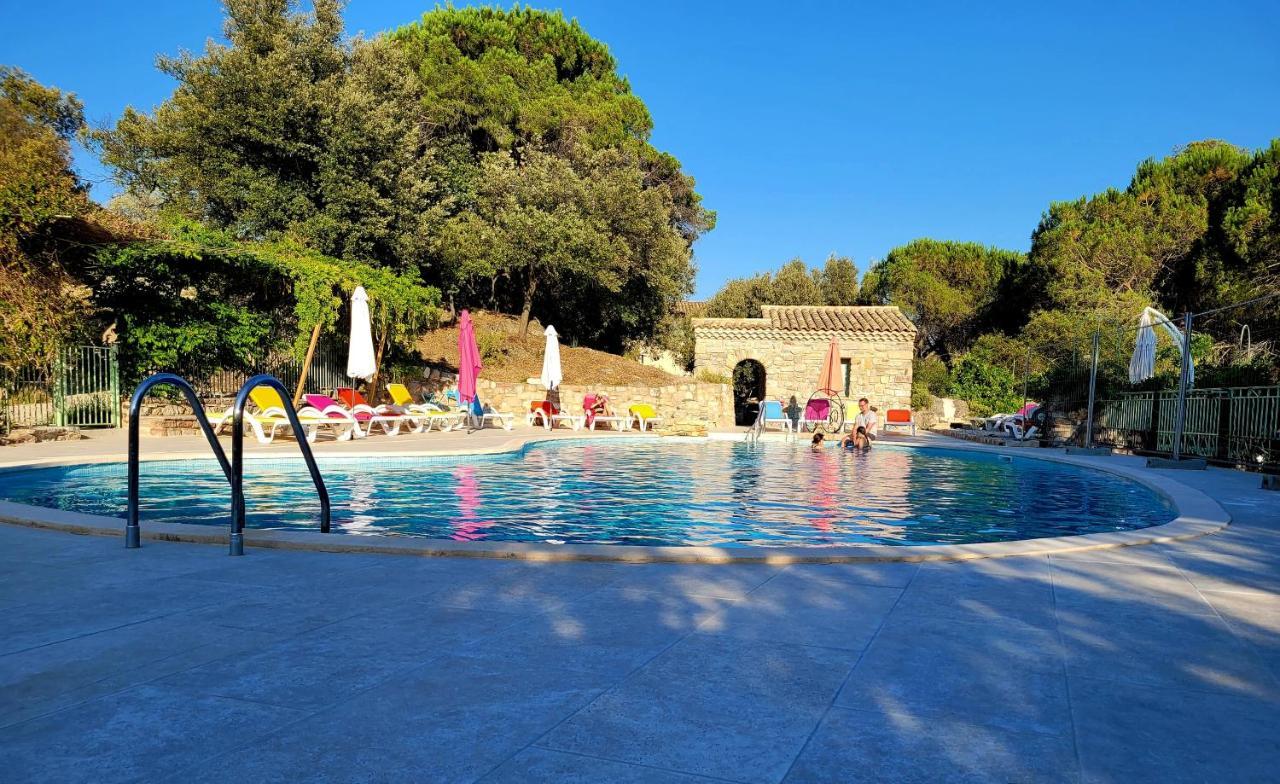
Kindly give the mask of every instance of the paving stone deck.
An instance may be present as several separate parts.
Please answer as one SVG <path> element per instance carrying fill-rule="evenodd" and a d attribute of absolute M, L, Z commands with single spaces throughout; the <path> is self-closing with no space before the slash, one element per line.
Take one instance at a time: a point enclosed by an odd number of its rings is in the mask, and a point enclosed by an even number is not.
<path fill-rule="evenodd" d="M 233 559 L 219 546 L 155 542 L 127 552 L 119 540 L 0 525 L 0 779 L 17 782 L 671 782 L 1128 782 L 1277 781 L 1280 751 L 1280 493 L 1258 490 L 1258 477 L 1214 469 L 1178 476 L 1219 501 L 1236 519 L 1222 534 L 1170 545 L 957 563 L 764 566 L 523 562 L 255 550 Z"/>

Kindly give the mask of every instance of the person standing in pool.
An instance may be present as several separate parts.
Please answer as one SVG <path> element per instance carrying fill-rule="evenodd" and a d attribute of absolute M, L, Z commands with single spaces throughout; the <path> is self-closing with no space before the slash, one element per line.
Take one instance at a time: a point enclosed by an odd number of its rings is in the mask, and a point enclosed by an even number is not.
<path fill-rule="evenodd" d="M 867 397 L 863 397 L 858 400 L 859 412 L 855 417 L 853 423 L 855 432 L 863 432 L 868 443 L 876 439 L 878 432 L 878 418 L 875 410 L 870 407 Z"/>

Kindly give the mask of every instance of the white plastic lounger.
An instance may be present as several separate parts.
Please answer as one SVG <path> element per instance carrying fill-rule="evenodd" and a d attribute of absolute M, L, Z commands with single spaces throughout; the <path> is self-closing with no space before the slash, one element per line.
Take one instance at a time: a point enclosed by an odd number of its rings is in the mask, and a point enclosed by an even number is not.
<path fill-rule="evenodd" d="M 526 424 L 533 426 L 539 426 L 551 431 L 558 424 L 563 423 L 568 424 L 571 430 L 578 431 L 582 426 L 584 419 L 555 408 L 548 401 L 530 401 L 530 410 L 526 417 Z"/>
<path fill-rule="evenodd" d="M 436 425 L 441 431 L 449 431 L 462 426 L 464 415 L 456 411 L 451 411 L 431 402 L 415 403 L 406 386 L 398 383 L 391 383 L 386 387 L 392 398 L 393 405 L 385 407 L 389 410 L 417 416 L 424 418 L 425 424 L 424 432 L 428 432 Z"/>
<path fill-rule="evenodd" d="M 492 423 L 496 423 L 505 430 L 509 431 L 513 429 L 515 420 L 515 416 L 509 413 L 496 411 L 486 406 L 482 415 L 476 415 L 470 412 L 466 415 L 469 422 L 477 429 L 482 429 Z"/>
<path fill-rule="evenodd" d="M 303 397 L 311 407 L 319 410 L 321 414 L 334 417 L 345 415 L 351 417 L 355 423 L 355 434 L 357 438 L 363 438 L 371 434 L 374 425 L 378 425 L 388 437 L 398 436 L 402 427 L 411 432 L 422 432 L 425 425 L 425 417 L 393 411 L 384 407 L 374 408 L 364 403 L 357 403 L 349 409 L 345 408 L 335 400 L 324 395 L 308 394 Z"/>
<path fill-rule="evenodd" d="M 638 425 L 641 432 L 646 432 L 650 426 L 656 423 L 662 423 L 665 419 L 657 414 L 656 410 L 650 405 L 646 403 L 631 405 L 628 410 L 631 420 L 628 424 L 627 429 L 630 429 L 633 424 Z"/>
<path fill-rule="evenodd" d="M 336 441 L 345 441 L 355 437 L 358 428 L 353 417 L 337 418 L 322 415 L 320 411 L 305 405 L 296 411 L 307 442 L 314 442 L 322 427 L 334 428 Z M 244 411 L 243 422 L 249 427 L 259 444 L 271 444 L 278 433 L 285 431 L 292 431 L 292 426 L 282 408 L 273 407 L 257 412 Z M 230 425 L 233 420 L 233 408 L 229 408 L 219 415 L 213 426 L 214 433 L 219 434 L 223 425 Z"/>

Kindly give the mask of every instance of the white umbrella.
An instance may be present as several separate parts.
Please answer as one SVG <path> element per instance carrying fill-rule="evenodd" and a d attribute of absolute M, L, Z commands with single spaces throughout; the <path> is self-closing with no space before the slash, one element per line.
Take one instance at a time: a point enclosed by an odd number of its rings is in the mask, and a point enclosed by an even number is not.
<path fill-rule="evenodd" d="M 548 326 L 545 331 L 546 341 L 543 364 L 539 382 L 548 390 L 555 390 L 562 381 L 562 372 L 558 336 L 553 326 Z"/>
<path fill-rule="evenodd" d="M 346 374 L 349 378 L 370 379 L 375 375 L 377 369 L 372 338 L 367 294 L 362 286 L 357 286 L 351 297 L 351 324 L 349 353 Z"/>
<path fill-rule="evenodd" d="M 1152 311 L 1149 307 L 1141 315 L 1135 343 L 1134 351 L 1129 364 L 1129 379 L 1131 384 L 1137 384 L 1150 378 L 1154 373 L 1154 368 L 1156 349 L 1156 337 L 1153 327 L 1151 315 Z"/>
<path fill-rule="evenodd" d="M 1159 325 L 1163 328 L 1183 354 L 1189 351 L 1184 334 L 1163 314 L 1154 308 L 1146 307 L 1141 315 L 1134 350 L 1129 367 L 1129 378 L 1131 383 L 1137 384 L 1150 378 L 1154 375 L 1156 348 L 1156 337 L 1153 326 Z M 1188 374 L 1187 387 L 1194 386 L 1194 364 L 1188 360 L 1187 365 Z"/>

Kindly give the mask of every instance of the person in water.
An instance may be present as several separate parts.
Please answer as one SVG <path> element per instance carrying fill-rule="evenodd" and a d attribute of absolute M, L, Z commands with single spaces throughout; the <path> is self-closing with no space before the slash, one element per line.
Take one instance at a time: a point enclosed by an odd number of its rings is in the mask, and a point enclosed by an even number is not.
<path fill-rule="evenodd" d="M 866 427 L 862 426 L 858 426 L 855 432 L 845 436 L 840 445 L 848 450 L 858 449 L 865 450 L 870 449 L 872 440 L 868 435 Z"/>
<path fill-rule="evenodd" d="M 815 432 L 811 442 L 811 449 L 820 449 L 824 447 L 825 436 L 823 432 Z"/>
<path fill-rule="evenodd" d="M 875 409 L 870 406 L 867 398 L 863 397 L 858 400 L 859 413 L 855 416 L 853 424 L 858 432 L 862 432 L 865 440 L 869 443 L 877 437 L 879 424 Z"/>

